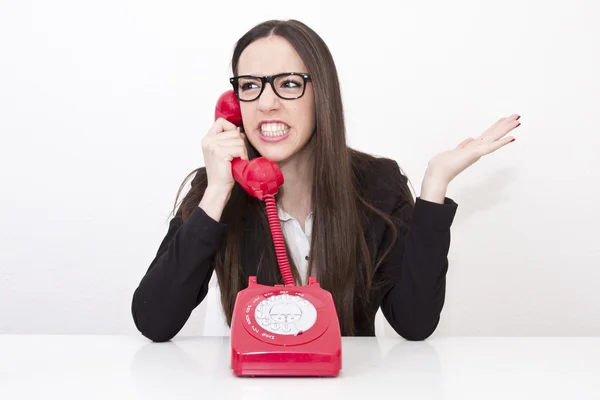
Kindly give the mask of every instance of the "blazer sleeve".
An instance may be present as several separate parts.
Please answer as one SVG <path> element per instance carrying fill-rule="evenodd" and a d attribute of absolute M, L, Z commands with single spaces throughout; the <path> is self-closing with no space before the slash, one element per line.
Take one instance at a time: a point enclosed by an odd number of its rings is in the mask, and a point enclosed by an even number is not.
<path fill-rule="evenodd" d="M 226 225 L 211 218 L 200 207 L 196 207 L 187 220 L 183 223 L 180 215 L 176 215 L 170 222 L 168 230 L 160 245 L 157 253 L 134 293 L 131 306 L 132 316 L 137 329 L 147 338 L 156 342 L 162 342 L 170 340 L 180 331 L 189 318 L 192 312 L 205 297 L 208 291 L 208 285 L 213 272 L 212 261 L 225 232 Z"/>
<path fill-rule="evenodd" d="M 398 334 L 408 340 L 425 340 L 434 332 L 438 325 L 445 300 L 446 282 L 446 275 L 448 268 L 448 253 L 451 239 L 450 230 L 458 206 L 453 200 L 446 197 L 443 204 L 429 202 L 418 197 L 413 206 L 404 199 L 398 199 L 391 213 L 396 222 L 398 234 L 396 243 L 380 267 L 384 278 L 391 284 L 387 285 L 380 305 L 383 315 Z M 398 181 L 394 185 L 406 185 L 406 179 L 400 172 L 396 163 Z M 386 245 L 391 242 L 391 233 L 388 229 L 384 238 Z"/>

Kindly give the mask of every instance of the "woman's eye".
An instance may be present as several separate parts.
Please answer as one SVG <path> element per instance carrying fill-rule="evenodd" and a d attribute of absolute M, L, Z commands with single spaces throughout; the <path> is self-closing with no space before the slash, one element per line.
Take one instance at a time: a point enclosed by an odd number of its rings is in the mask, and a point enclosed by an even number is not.
<path fill-rule="evenodd" d="M 291 80 L 285 80 L 287 81 L 283 82 L 282 87 L 291 88 L 296 88 L 301 86 L 301 83 Z"/>
<path fill-rule="evenodd" d="M 242 90 L 246 90 L 257 89 L 258 87 L 258 85 L 254 83 L 250 82 L 246 83 L 242 83 L 240 86 Z"/>

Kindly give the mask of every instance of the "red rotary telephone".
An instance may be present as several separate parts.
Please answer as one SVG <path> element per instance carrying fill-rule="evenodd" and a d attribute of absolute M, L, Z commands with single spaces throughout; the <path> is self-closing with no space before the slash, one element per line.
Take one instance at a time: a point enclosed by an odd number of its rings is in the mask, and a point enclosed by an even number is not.
<path fill-rule="evenodd" d="M 232 161 L 232 173 L 235 180 L 251 195 L 265 202 L 278 263 L 284 281 L 283 285 L 268 286 L 257 283 L 256 276 L 249 277 L 248 287 L 238 293 L 231 322 L 231 368 L 235 376 L 338 376 L 341 369 L 341 332 L 333 298 L 329 292 L 321 288 L 314 277 L 309 277 L 307 286 L 296 286 L 289 265 L 274 196 L 285 180 L 277 164 L 265 158 L 261 157 L 248 161 L 237 158 Z M 219 96 L 215 111 L 215 119 L 223 118 L 237 126 L 242 126 L 240 104 L 232 89 Z"/>

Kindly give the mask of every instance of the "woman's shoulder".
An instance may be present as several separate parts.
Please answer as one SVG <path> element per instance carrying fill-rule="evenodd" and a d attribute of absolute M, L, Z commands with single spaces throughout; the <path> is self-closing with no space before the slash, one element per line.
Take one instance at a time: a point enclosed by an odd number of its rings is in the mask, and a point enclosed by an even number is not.
<path fill-rule="evenodd" d="M 375 201 L 381 201 L 390 200 L 396 202 L 400 196 L 407 200 L 412 199 L 412 194 L 408 186 L 409 182 L 408 178 L 401 169 L 397 161 L 387 157 L 378 156 L 359 151 L 354 149 L 350 149 L 352 162 L 352 166 L 355 183 L 363 196 L 373 199 Z"/>

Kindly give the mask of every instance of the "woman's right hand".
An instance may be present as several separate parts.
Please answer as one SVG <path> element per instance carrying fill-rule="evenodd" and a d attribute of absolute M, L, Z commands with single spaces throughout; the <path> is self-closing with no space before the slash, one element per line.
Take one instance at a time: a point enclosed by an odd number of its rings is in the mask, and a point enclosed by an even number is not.
<path fill-rule="evenodd" d="M 202 141 L 202 146 L 205 165 L 207 176 L 207 190 L 214 192 L 225 193 L 229 195 L 234 186 L 235 182 L 233 178 L 231 162 L 234 158 L 248 159 L 244 134 L 240 132 L 236 126 L 223 118 L 218 118 L 205 136 Z"/>

